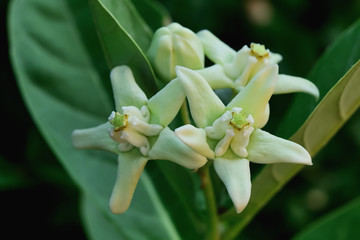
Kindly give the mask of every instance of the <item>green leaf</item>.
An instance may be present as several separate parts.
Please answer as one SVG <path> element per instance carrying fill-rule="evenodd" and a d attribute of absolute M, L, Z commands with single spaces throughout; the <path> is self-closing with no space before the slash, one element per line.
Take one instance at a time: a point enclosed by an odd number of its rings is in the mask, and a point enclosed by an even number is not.
<path fill-rule="evenodd" d="M 141 16 L 145 19 L 147 23 L 151 28 L 154 31 L 163 26 L 170 24 L 171 21 L 171 17 L 169 13 L 164 6 L 159 3 L 159 2 L 151 0 L 132 0 L 133 3 L 136 8 L 139 12 Z"/>
<path fill-rule="evenodd" d="M 128 65 L 132 71 L 138 84 L 148 96 L 149 99 L 155 92 L 156 88 L 155 77 L 150 64 L 146 58 L 144 53 L 147 49 L 151 41 L 152 33 L 149 28 L 139 15 L 131 2 L 124 0 L 89 0 L 89 2 L 99 37 L 101 41 L 105 56 L 109 65 L 110 69 L 120 65 Z"/>
<path fill-rule="evenodd" d="M 56 155 L 74 180 L 85 193 L 98 207 L 104 213 L 109 214 L 109 217 L 116 219 L 116 224 L 121 230 L 123 236 L 130 236 L 135 235 L 142 239 L 152 236 L 156 239 L 179 239 L 178 235 L 159 198 L 149 177 L 144 173 L 141 178 L 129 211 L 122 215 L 110 215 L 108 203 L 115 180 L 117 168 L 116 155 L 94 150 L 78 150 L 73 147 L 71 141 L 71 134 L 73 130 L 97 126 L 105 120 L 115 105 L 106 87 L 110 82 L 109 73 L 103 57 L 96 33 L 91 21 L 91 15 L 86 1 L 78 1 L 64 0 L 60 1 L 34 0 L 17 0 L 12 2 L 9 14 L 9 31 L 11 47 L 11 56 L 19 87 L 29 110 L 38 127 Z"/>
<path fill-rule="evenodd" d="M 336 239 L 358 239 L 360 236 L 360 198 L 358 198 L 325 216 L 310 225 L 309 227 L 302 231 L 293 238 L 294 240 L 329 239 L 329 240 Z"/>
<path fill-rule="evenodd" d="M 325 95 L 336 83 L 351 67 L 354 64 L 360 59 L 360 48 L 358 44 L 360 40 L 360 20 L 358 20 L 341 35 L 337 39 L 326 51 L 313 67 L 307 79 L 313 82 L 318 88 L 320 92 L 320 101 Z M 276 135 L 283 137 L 288 138 L 299 128 L 314 109 L 317 103 L 312 96 L 304 94 L 298 94 L 287 112 L 285 118 L 280 124 Z"/>
<path fill-rule="evenodd" d="M 300 144 L 306 148 L 312 157 L 316 155 L 360 106 L 360 95 L 358 94 L 360 90 L 360 62 L 359 60 L 329 92 L 323 99 L 298 131 L 289 139 Z M 248 205 L 241 215 L 237 216 L 230 216 L 230 221 L 235 221 L 234 227 L 225 235 L 224 239 L 230 239 L 235 236 L 270 199 L 294 176 L 303 168 L 303 165 L 281 163 L 283 164 L 277 164 L 267 165 L 257 177 L 253 180 L 252 195 Z"/>

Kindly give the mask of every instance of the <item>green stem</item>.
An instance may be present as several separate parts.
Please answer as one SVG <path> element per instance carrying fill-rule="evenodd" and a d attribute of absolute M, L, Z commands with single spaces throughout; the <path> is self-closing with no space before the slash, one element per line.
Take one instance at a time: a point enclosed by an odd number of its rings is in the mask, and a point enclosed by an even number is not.
<path fill-rule="evenodd" d="M 217 240 L 219 239 L 218 222 L 218 218 L 216 201 L 212 183 L 210 175 L 210 167 L 211 163 L 208 162 L 205 166 L 198 170 L 202 181 L 202 188 L 203 188 L 207 206 L 208 212 L 208 228 L 206 232 L 207 234 L 206 240 Z"/>
<path fill-rule="evenodd" d="M 184 124 L 191 124 L 191 119 L 190 119 L 188 107 L 186 101 L 182 104 L 181 109 L 181 116 Z"/>

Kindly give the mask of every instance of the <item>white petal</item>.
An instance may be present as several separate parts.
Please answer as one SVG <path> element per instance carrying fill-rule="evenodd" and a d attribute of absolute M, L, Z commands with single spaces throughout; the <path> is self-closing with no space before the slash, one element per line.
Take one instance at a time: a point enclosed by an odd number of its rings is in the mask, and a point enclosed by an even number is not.
<path fill-rule="evenodd" d="M 200 128 L 196 128 L 193 126 L 188 124 L 181 127 L 177 128 L 174 132 L 177 137 L 188 146 L 190 147 L 197 152 L 209 158 L 213 159 L 214 157 L 214 153 L 210 148 L 206 140 L 206 131 Z"/>
<path fill-rule="evenodd" d="M 311 157 L 305 148 L 298 144 L 291 141 L 280 138 L 259 129 L 256 129 L 252 134 L 247 148 L 248 152 L 248 159 L 253 162 L 266 164 L 273 163 L 294 163 L 299 164 L 312 165 Z"/>
<path fill-rule="evenodd" d="M 112 86 L 116 109 L 119 113 L 122 106 L 135 106 L 139 108 L 147 102 L 147 98 L 145 94 L 138 85 L 135 80 L 130 68 L 126 66 L 118 66 L 113 68 L 110 75 Z"/>
<path fill-rule="evenodd" d="M 104 150 L 116 153 L 118 153 L 117 149 L 118 145 L 118 143 L 113 140 L 109 135 L 108 129 L 114 127 L 108 122 L 105 123 L 96 127 L 85 129 L 78 130 L 74 130 L 72 134 L 72 139 L 73 145 L 77 148 L 81 148 L 90 149 L 92 148 Z"/>
<path fill-rule="evenodd" d="M 207 161 L 206 157 L 196 152 L 184 143 L 177 137 L 173 131 L 172 132 L 167 126 L 160 134 L 157 140 L 150 150 L 149 154 L 149 158 L 152 159 L 165 160 L 169 160 L 187 168 L 192 169 L 196 169 L 202 167 Z"/>
<path fill-rule="evenodd" d="M 143 155 L 146 156 L 148 155 L 148 151 L 150 150 L 150 144 L 146 136 L 145 136 L 134 130 L 128 128 L 124 130 L 123 129 L 121 138 L 127 141 L 134 146 L 138 147 Z"/>
<path fill-rule="evenodd" d="M 148 124 L 147 122 L 141 121 L 136 117 L 132 116 L 129 116 L 128 121 L 128 127 L 134 129 L 140 133 L 144 134 L 146 136 L 153 136 L 158 135 L 163 128 L 161 125 L 155 124 Z"/>
<path fill-rule="evenodd" d="M 247 62 L 246 66 L 240 75 L 239 74 L 235 80 L 235 84 L 237 87 L 242 86 L 246 86 L 248 82 L 249 82 L 253 72 L 253 69 L 257 61 L 256 57 L 250 56 L 249 56 L 247 60 Z"/>
<path fill-rule="evenodd" d="M 242 212 L 247 205 L 249 201 L 251 193 L 251 182 L 249 162 L 247 159 L 232 159 L 216 158 L 214 161 L 214 167 L 218 175 L 225 185 L 231 199 L 232 200 L 237 212 L 238 213 Z"/>
<path fill-rule="evenodd" d="M 180 79 L 186 94 L 189 103 L 191 114 L 197 126 L 202 128 L 210 125 L 225 112 L 225 107 L 221 100 L 217 96 L 203 77 L 197 72 L 183 67 L 177 66 L 176 71 L 178 78 Z"/>
<path fill-rule="evenodd" d="M 232 115 L 230 111 L 226 111 L 221 117 L 215 120 L 212 126 L 206 127 L 204 128 L 208 137 L 212 139 L 216 139 L 218 140 L 224 137 L 225 134 L 227 129 L 229 129 L 229 124 L 232 118 Z"/>
<path fill-rule="evenodd" d="M 235 135 L 234 130 L 235 129 L 227 129 L 226 132 L 225 136 L 219 141 L 215 148 L 215 156 L 218 157 L 219 157 L 225 154 L 226 151 L 228 150 L 230 143 Z"/>
<path fill-rule="evenodd" d="M 242 74 L 250 62 L 248 61 L 251 61 L 249 51 L 250 53 L 250 49 L 246 46 L 243 47 L 243 48 L 238 51 L 234 57 L 234 59 L 231 63 L 224 65 L 225 72 L 233 79 L 235 80 L 236 79 Z"/>
<path fill-rule="evenodd" d="M 198 31 L 197 35 L 200 39 L 204 49 L 205 55 L 211 60 L 215 63 L 223 65 L 226 63 L 232 62 L 236 52 L 231 48 L 219 39 L 213 34 L 209 31 L 207 30 L 203 30 L 199 32 Z"/>
<path fill-rule="evenodd" d="M 270 65 L 259 72 L 237 95 L 228 105 L 226 108 L 230 110 L 234 107 L 242 107 L 245 113 L 252 115 L 255 121 L 254 126 L 260 128 L 264 126 L 266 122 L 265 123 L 264 119 L 268 119 L 267 105 L 272 95 L 278 79 L 278 65 Z"/>
<path fill-rule="evenodd" d="M 120 153 L 118 159 L 118 168 L 116 181 L 114 186 L 110 200 L 110 207 L 112 212 L 116 214 L 120 214 L 125 212 L 128 208 L 130 204 L 137 184 L 141 174 L 147 162 L 147 158 L 143 157 L 135 148 L 132 152 Z"/>
<path fill-rule="evenodd" d="M 254 129 L 253 127 L 246 127 L 239 131 L 237 130 L 234 131 L 236 132 L 234 137 L 231 143 L 231 148 L 234 153 L 238 156 L 244 158 L 246 158 L 248 155 L 246 148 L 249 142 L 250 136 Z"/>
<path fill-rule="evenodd" d="M 208 83 L 212 89 L 233 88 L 235 87 L 234 84 L 233 80 L 231 79 L 225 74 L 224 69 L 221 65 L 217 64 L 214 65 L 197 71 Z"/>
<path fill-rule="evenodd" d="M 274 91 L 274 94 L 280 94 L 298 92 L 302 92 L 307 93 L 313 96 L 317 99 L 319 98 L 319 91 L 317 87 L 310 81 L 306 79 L 298 77 L 287 75 L 281 74 L 280 73 L 278 82 Z"/>
<path fill-rule="evenodd" d="M 278 54 L 279 53 L 274 53 L 270 51 L 269 50 L 270 54 L 270 59 L 271 63 L 275 63 L 277 64 L 282 61 L 283 58 L 282 55 Z"/>
<path fill-rule="evenodd" d="M 179 79 L 175 78 L 170 82 L 155 95 L 149 99 L 148 104 L 151 114 L 151 118 L 150 123 L 160 124 L 165 127 L 174 119 L 185 100 L 185 93 L 183 89 L 182 85 Z"/>
<path fill-rule="evenodd" d="M 142 121 L 146 121 L 146 118 L 144 118 L 143 114 L 140 110 L 139 108 L 132 106 L 124 106 L 121 108 L 124 115 L 126 114 L 127 115 L 130 117 L 136 117 L 140 120 Z"/>

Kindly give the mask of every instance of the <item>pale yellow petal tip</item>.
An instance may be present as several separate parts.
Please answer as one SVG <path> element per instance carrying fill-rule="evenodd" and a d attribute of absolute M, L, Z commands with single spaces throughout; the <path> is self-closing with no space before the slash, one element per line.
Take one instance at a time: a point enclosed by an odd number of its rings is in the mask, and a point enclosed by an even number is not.
<path fill-rule="evenodd" d="M 239 214 L 246 208 L 247 204 L 246 205 L 236 206 L 235 205 L 235 209 L 237 213 L 238 214 Z"/>
<path fill-rule="evenodd" d="M 130 205 L 126 205 L 122 204 L 118 201 L 117 201 L 111 197 L 109 203 L 110 209 L 112 213 L 117 214 L 122 214 L 126 212 L 128 210 L 129 206 Z"/>
<path fill-rule="evenodd" d="M 245 199 L 245 201 L 241 201 L 238 203 L 234 202 L 235 209 L 238 214 L 244 211 L 244 210 L 247 206 L 249 201 L 249 199 Z"/>

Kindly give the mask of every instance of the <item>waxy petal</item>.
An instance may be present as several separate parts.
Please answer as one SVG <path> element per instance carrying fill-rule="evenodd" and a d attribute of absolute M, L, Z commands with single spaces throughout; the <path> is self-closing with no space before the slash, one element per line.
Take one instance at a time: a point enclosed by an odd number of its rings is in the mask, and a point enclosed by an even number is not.
<path fill-rule="evenodd" d="M 195 127 L 189 124 L 176 128 L 174 132 L 177 137 L 188 146 L 192 148 L 192 149 L 208 158 L 213 159 L 214 157 L 214 153 L 210 148 L 206 140 L 206 133 L 204 129 L 198 128 Z"/>
<path fill-rule="evenodd" d="M 224 69 L 221 65 L 217 64 L 211 66 L 197 71 L 208 83 L 212 89 L 233 88 L 235 88 L 233 80 L 231 79 L 225 74 Z"/>
<path fill-rule="evenodd" d="M 247 205 L 249 201 L 251 193 L 251 182 L 249 162 L 247 159 L 234 159 L 218 158 L 214 158 L 214 167 L 218 175 L 226 187 L 230 197 L 234 205 L 237 212 L 238 213 L 242 212 Z"/>
<path fill-rule="evenodd" d="M 150 123 L 160 124 L 165 127 L 174 119 L 185 100 L 185 93 L 182 86 L 180 80 L 176 78 L 170 82 L 162 89 L 148 101 L 148 107 L 151 112 L 151 116 Z"/>
<path fill-rule="evenodd" d="M 138 85 L 135 80 L 130 68 L 124 65 L 125 66 L 118 66 L 112 69 L 110 76 L 112 85 L 115 103 L 116 111 L 121 112 L 121 106 L 135 106 L 139 108 L 144 105 L 145 105 L 148 99 L 145 94 Z"/>
<path fill-rule="evenodd" d="M 118 168 L 116 181 L 114 186 L 110 200 L 110 207 L 112 212 L 116 214 L 120 214 L 125 212 L 128 208 L 132 199 L 135 189 L 141 174 L 148 160 L 147 158 L 141 155 L 137 149 L 135 149 L 130 152 L 120 153 L 118 157 Z"/>
<path fill-rule="evenodd" d="M 197 35 L 200 39 L 203 46 L 205 55 L 211 60 L 215 63 L 223 65 L 227 63 L 232 62 L 236 53 L 236 51 L 235 51 L 219 39 L 213 34 L 209 31 L 207 30 L 203 30 L 199 32 L 198 31 Z"/>
<path fill-rule="evenodd" d="M 250 136 L 254 129 L 253 127 L 245 127 L 245 128 L 239 131 L 236 131 L 236 133 L 230 145 L 232 150 L 237 156 L 245 158 L 249 155 L 248 154 L 247 149 L 246 149 L 249 142 Z"/>
<path fill-rule="evenodd" d="M 216 157 L 220 157 L 223 156 L 228 149 L 233 138 L 235 136 L 234 129 L 227 129 L 225 133 L 225 135 L 217 144 L 215 148 L 215 155 Z"/>
<path fill-rule="evenodd" d="M 198 73 L 192 70 L 182 67 L 176 66 L 177 77 L 181 80 L 190 106 L 190 111 L 193 118 L 197 126 L 203 128 L 210 125 L 225 112 L 225 106 L 211 88 L 204 78 Z"/>
<path fill-rule="evenodd" d="M 145 156 L 147 156 L 150 149 L 150 144 L 148 138 L 137 131 L 129 128 L 128 128 L 122 131 L 122 133 L 121 138 L 127 141 L 132 145 L 139 148 L 141 153 Z"/>
<path fill-rule="evenodd" d="M 307 93 L 313 96 L 317 99 L 319 98 L 319 91 L 317 87 L 310 81 L 306 79 L 298 77 L 287 75 L 281 74 L 280 73 L 278 82 L 274 91 L 274 94 L 280 94 L 298 92 L 302 92 Z"/>
<path fill-rule="evenodd" d="M 233 117 L 230 111 L 226 111 L 220 118 L 216 119 L 212 125 L 212 126 L 205 127 L 204 130 L 205 130 L 207 135 L 209 138 L 219 140 L 224 137 L 225 133 L 227 129 L 231 128 L 229 125 L 232 118 Z"/>
<path fill-rule="evenodd" d="M 108 129 L 114 127 L 108 122 L 103 124 L 96 127 L 85 129 L 78 130 L 74 130 L 72 134 L 72 140 L 73 144 L 76 148 L 89 149 L 99 149 L 115 153 L 118 153 L 118 147 L 119 143 L 115 142 L 109 135 Z"/>
<path fill-rule="evenodd" d="M 128 120 L 129 127 L 133 127 L 137 131 L 145 135 L 146 136 L 153 136 L 158 135 L 163 128 L 161 125 L 155 124 L 149 124 L 143 121 L 141 121 L 136 117 L 130 116 Z"/>
<path fill-rule="evenodd" d="M 226 108 L 230 110 L 234 107 L 241 107 L 247 114 L 251 114 L 255 120 L 254 127 L 260 128 L 264 126 L 268 119 L 268 107 L 267 105 L 272 95 L 278 80 L 278 65 L 273 65 L 266 67 L 254 76 L 247 85 L 247 86 L 243 88 L 229 104 Z"/>
<path fill-rule="evenodd" d="M 150 159 L 169 160 L 187 168 L 192 169 L 196 169 L 202 167 L 207 161 L 206 157 L 199 154 L 192 149 L 184 143 L 177 137 L 173 131 L 166 127 L 160 134 L 158 139 L 152 147 L 148 155 Z"/>
<path fill-rule="evenodd" d="M 257 129 L 251 134 L 250 141 L 247 147 L 248 153 L 248 157 L 249 161 L 257 163 L 267 164 L 274 163 L 294 163 L 299 164 L 312 165 L 311 157 L 305 148 L 298 144 L 291 141 L 280 138 L 259 129 Z"/>

